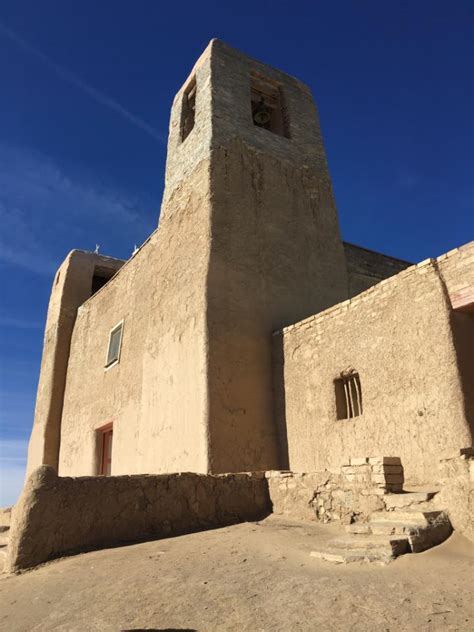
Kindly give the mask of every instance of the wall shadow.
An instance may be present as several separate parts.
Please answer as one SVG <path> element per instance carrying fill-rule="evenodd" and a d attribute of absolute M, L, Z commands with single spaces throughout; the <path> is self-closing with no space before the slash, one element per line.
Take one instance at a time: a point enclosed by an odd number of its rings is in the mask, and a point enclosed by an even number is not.
<path fill-rule="evenodd" d="M 273 410 L 276 429 L 278 449 L 279 468 L 283 470 L 290 469 L 289 464 L 289 457 L 288 438 L 286 416 L 286 404 L 285 387 L 284 364 L 283 333 L 278 333 L 273 336 L 272 353 L 273 375 Z"/>
<path fill-rule="evenodd" d="M 451 319 L 453 341 L 456 353 L 463 395 L 466 419 L 468 423 L 471 436 L 471 446 L 474 441 L 474 314 L 470 313 L 452 312 Z M 468 446 L 459 446 L 462 447 L 470 447 Z"/>

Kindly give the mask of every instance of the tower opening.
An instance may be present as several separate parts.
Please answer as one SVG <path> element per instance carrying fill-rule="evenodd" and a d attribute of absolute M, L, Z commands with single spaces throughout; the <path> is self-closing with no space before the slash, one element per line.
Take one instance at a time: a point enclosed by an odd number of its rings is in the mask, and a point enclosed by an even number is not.
<path fill-rule="evenodd" d="M 115 274 L 116 270 L 98 266 L 96 266 L 93 275 L 91 285 L 91 296 L 104 286 Z"/>
<path fill-rule="evenodd" d="M 181 143 L 185 140 L 192 130 L 194 126 L 195 120 L 196 94 L 196 80 L 192 79 L 188 87 L 184 92 L 183 97 L 181 115 Z"/>
<path fill-rule="evenodd" d="M 287 113 L 284 102 L 284 96 L 280 87 L 269 80 L 252 73 L 251 80 L 251 105 L 252 119 L 255 126 L 265 129 L 271 132 L 284 137 L 289 138 L 289 122 Z"/>

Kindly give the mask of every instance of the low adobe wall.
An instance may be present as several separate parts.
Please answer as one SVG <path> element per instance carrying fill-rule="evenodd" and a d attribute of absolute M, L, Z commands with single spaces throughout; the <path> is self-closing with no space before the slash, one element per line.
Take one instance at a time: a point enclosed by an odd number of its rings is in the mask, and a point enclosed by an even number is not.
<path fill-rule="evenodd" d="M 440 460 L 439 466 L 441 485 L 441 489 L 435 500 L 437 505 L 441 509 L 446 509 L 453 527 L 469 539 L 474 541 L 474 447 L 461 450 L 452 457 Z"/>
<path fill-rule="evenodd" d="M 111 546 L 125 542 L 156 538 L 226 525 L 247 520 L 256 520 L 270 513 L 271 505 L 264 473 L 243 473 L 212 476 L 188 473 L 163 475 L 142 475 L 107 477 L 58 477 L 52 467 L 42 466 L 32 473 L 15 508 L 11 529 L 5 571 L 12 572 L 31 567 L 61 555 Z"/>

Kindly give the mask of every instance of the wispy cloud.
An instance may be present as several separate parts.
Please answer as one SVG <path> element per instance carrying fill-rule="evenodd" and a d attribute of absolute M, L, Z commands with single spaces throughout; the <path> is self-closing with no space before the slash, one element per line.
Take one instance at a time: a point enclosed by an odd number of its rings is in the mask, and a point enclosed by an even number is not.
<path fill-rule="evenodd" d="M 94 100 L 100 104 L 114 111 L 135 126 L 145 132 L 150 136 L 162 143 L 166 142 L 166 139 L 154 128 L 142 119 L 129 111 L 116 100 L 114 99 L 85 82 L 69 69 L 57 63 L 53 59 L 31 44 L 3 23 L 0 20 L 0 32 L 12 41 L 23 50 L 31 54 L 41 61 L 58 75 L 63 80 L 76 87 L 90 96 Z"/>
<path fill-rule="evenodd" d="M 13 145 L 0 142 L 0 240 L 0 261 L 21 267 L 35 273 L 51 276 L 69 248 L 84 243 L 84 232 L 89 228 L 88 247 L 93 248 L 100 233 L 110 235 L 115 230 L 125 230 L 133 226 L 136 232 L 144 218 L 138 209 L 138 202 L 82 178 L 69 176 L 45 155 Z"/>
<path fill-rule="evenodd" d="M 44 323 L 37 321 L 30 321 L 22 319 L 5 317 L 0 317 L 0 328 L 11 329 L 34 330 L 40 330 L 44 329 Z"/>
<path fill-rule="evenodd" d="M 26 469 L 26 463 L 28 443 L 27 439 L 0 439 L 0 507 L 10 506 L 16 502 L 23 486 Z"/>
<path fill-rule="evenodd" d="M 18 266 L 39 274 L 51 275 L 58 266 L 57 263 L 42 245 L 25 219 L 25 213 L 14 207 L 9 207 L 0 200 L 0 221 L 2 228 L 0 235 L 0 260 L 7 263 Z"/>

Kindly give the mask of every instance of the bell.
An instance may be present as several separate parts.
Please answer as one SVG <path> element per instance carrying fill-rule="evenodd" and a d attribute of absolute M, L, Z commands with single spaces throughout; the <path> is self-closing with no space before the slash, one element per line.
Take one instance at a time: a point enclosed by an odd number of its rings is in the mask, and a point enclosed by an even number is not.
<path fill-rule="evenodd" d="M 258 126 L 264 126 L 270 122 L 271 115 L 271 111 L 265 104 L 263 96 L 254 111 L 253 116 L 254 123 Z"/>

